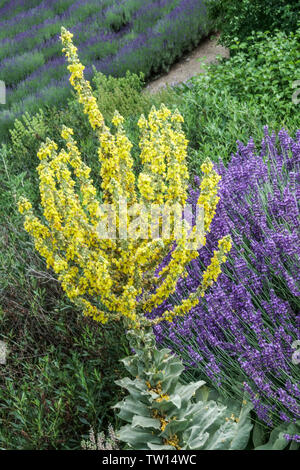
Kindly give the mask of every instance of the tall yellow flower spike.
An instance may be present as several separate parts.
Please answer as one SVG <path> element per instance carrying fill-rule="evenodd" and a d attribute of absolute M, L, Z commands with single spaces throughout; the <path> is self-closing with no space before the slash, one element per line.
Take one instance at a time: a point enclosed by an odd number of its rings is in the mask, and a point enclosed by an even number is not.
<path fill-rule="evenodd" d="M 174 317 L 185 315 L 219 276 L 221 263 L 225 261 L 231 246 L 230 238 L 226 237 L 219 242 L 219 248 L 203 276 L 203 281 L 198 290 L 171 312 L 165 312 L 160 319 L 153 321 L 145 319 L 145 312 L 160 304 L 174 292 L 179 277 L 185 275 L 185 269 L 189 262 L 198 256 L 198 251 L 187 249 L 188 243 L 196 237 L 195 230 L 184 229 L 180 239 L 175 241 L 173 234 L 167 239 L 132 238 L 124 239 L 120 237 L 100 238 L 98 231 L 99 222 L 107 220 L 107 215 L 103 211 L 90 175 L 90 168 L 83 162 L 71 128 L 63 127 L 61 135 L 65 142 L 65 149 L 58 150 L 57 144 L 48 138 L 38 151 L 41 202 L 44 222 L 35 216 L 30 202 L 22 197 L 19 202 L 19 210 L 25 217 L 24 228 L 33 237 L 36 248 L 56 274 L 69 298 L 89 316 L 105 324 L 109 320 L 124 318 L 137 328 L 163 320 L 172 321 Z M 175 204 L 184 205 L 187 199 L 188 183 L 188 173 L 186 161 L 188 143 L 182 130 L 183 119 L 177 110 L 173 113 L 163 105 L 157 111 L 154 107 L 147 118 L 142 115 L 138 123 L 141 133 L 140 147 L 143 170 L 137 178 L 133 171 L 132 144 L 125 134 L 122 116 L 116 111 L 112 120 L 115 130 L 113 134 L 106 125 L 89 83 L 84 77 L 84 67 L 80 62 L 70 32 L 62 28 L 61 39 L 71 75 L 70 81 L 98 139 L 98 153 L 100 164 L 101 187 L 104 203 L 109 204 L 116 210 L 121 200 L 125 200 L 129 211 L 137 202 L 148 207 L 153 205 L 170 207 Z M 209 231 L 218 201 L 218 185 L 220 178 L 208 159 L 202 166 L 203 176 L 198 205 L 204 207 L 204 221 L 205 233 Z M 157 268 L 173 247 L 171 262 L 157 275 Z M 126 230 L 132 220 L 132 216 L 127 216 Z M 117 214 L 116 221 L 120 232 L 120 218 Z M 205 244 L 205 234 L 200 242 Z"/>

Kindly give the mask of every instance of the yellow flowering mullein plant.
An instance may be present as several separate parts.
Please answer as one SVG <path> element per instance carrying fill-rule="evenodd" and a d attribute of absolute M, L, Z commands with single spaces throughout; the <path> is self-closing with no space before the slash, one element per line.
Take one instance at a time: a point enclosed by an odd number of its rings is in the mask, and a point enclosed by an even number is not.
<path fill-rule="evenodd" d="M 182 117 L 178 111 L 172 112 L 162 105 L 159 110 L 152 108 L 147 120 L 142 114 L 138 123 L 141 133 L 140 147 L 143 169 L 137 178 L 133 170 L 132 145 L 125 133 L 123 126 L 123 117 L 116 111 L 112 120 L 115 129 L 114 133 L 106 126 L 89 83 L 84 77 L 84 67 L 79 61 L 76 48 L 72 42 L 72 34 L 62 27 L 61 37 L 64 52 L 69 63 L 68 69 L 71 73 L 70 81 L 98 139 L 98 154 L 101 167 L 101 202 L 90 176 L 90 168 L 83 162 L 71 129 L 64 127 L 61 134 L 65 142 L 65 149 L 58 150 L 57 144 L 48 138 L 38 152 L 40 163 L 37 169 L 40 180 L 41 203 L 43 208 L 44 222 L 35 216 L 30 202 L 23 197 L 19 202 L 19 211 L 25 214 L 24 228 L 34 239 L 35 247 L 58 276 L 64 290 L 70 299 L 88 315 L 105 324 L 110 319 L 127 318 L 136 327 L 152 323 L 144 317 L 146 312 L 159 305 L 174 292 L 179 277 L 184 275 L 187 264 L 198 256 L 198 251 L 186 247 L 196 236 L 195 228 L 183 230 L 182 237 L 174 242 L 174 236 L 170 235 L 169 239 L 129 238 L 100 238 L 97 229 L 103 218 L 107 217 L 101 208 L 102 203 L 111 205 L 118 215 L 119 202 L 125 199 L 129 211 L 137 202 L 146 206 L 171 206 L 177 203 L 182 206 L 186 203 L 188 187 L 188 173 L 186 161 L 188 143 L 182 130 Z M 219 275 L 220 267 L 231 247 L 230 237 L 226 236 L 221 240 L 198 290 L 171 312 L 167 312 L 154 322 L 165 320 L 172 321 L 174 317 L 184 315 L 199 302 L 199 298 Z M 218 202 L 218 186 L 220 178 L 209 160 L 202 164 L 203 175 L 198 205 L 204 208 L 204 229 L 208 233 Z M 156 269 L 173 246 L 171 261 L 157 276 Z M 205 233 L 200 244 L 205 245 Z"/>

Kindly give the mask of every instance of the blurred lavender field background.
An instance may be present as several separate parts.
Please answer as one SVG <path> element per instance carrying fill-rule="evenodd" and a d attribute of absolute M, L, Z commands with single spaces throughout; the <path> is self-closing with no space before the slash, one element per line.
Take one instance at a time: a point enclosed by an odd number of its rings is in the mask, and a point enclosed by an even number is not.
<path fill-rule="evenodd" d="M 0 112 L 0 126 L 3 134 L 11 125 L 14 119 L 22 115 L 25 111 L 34 112 L 44 105 L 56 105 L 62 103 L 69 94 L 68 77 L 58 38 L 62 24 L 73 33 L 83 63 L 87 65 L 86 74 L 91 79 L 93 67 L 107 75 L 124 76 L 127 70 L 137 73 L 143 72 L 146 80 L 168 70 L 168 68 L 186 52 L 192 50 L 209 31 L 209 27 L 204 0 L 32 0 L 13 0 L 0 2 L 0 79 L 6 82 L 7 90 L 7 104 Z"/>

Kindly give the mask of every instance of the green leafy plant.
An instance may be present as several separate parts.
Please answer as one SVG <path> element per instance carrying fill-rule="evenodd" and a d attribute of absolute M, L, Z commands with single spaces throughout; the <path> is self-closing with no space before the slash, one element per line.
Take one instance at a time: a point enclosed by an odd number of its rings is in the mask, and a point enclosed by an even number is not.
<path fill-rule="evenodd" d="M 28 177 L 33 178 L 36 162 L 36 155 L 41 143 L 47 136 L 61 142 L 60 132 L 63 124 L 78 128 L 78 144 L 82 153 L 93 169 L 95 168 L 95 177 L 98 171 L 97 144 L 91 128 L 84 118 L 84 114 L 81 106 L 73 96 L 68 101 L 66 107 L 62 109 L 50 106 L 36 113 L 27 113 L 14 121 L 13 125 L 9 131 L 10 137 L 9 146 L 14 156 L 13 163 L 13 172 L 17 173 L 28 170 Z M 118 78 L 107 76 L 95 71 L 93 78 L 94 92 L 98 104 L 102 111 L 106 122 L 111 121 L 116 108 L 126 119 L 125 125 L 130 137 L 134 135 L 134 144 L 138 151 L 138 135 L 136 123 L 141 113 L 148 114 L 153 104 L 159 107 L 162 101 L 166 103 L 178 101 L 176 95 L 170 91 L 164 90 L 154 97 L 142 92 L 144 83 L 142 74 L 138 75 L 127 72 L 125 77 Z M 23 158 L 26 153 L 26 159 Z"/>
<path fill-rule="evenodd" d="M 244 401 L 240 407 L 237 403 L 229 402 L 225 404 L 212 400 L 203 380 L 185 385 L 181 380 L 184 369 L 181 360 L 171 354 L 168 349 L 156 350 L 153 332 L 148 330 L 143 332 L 129 331 L 128 334 L 135 349 L 135 354 L 122 360 L 125 367 L 134 379 L 126 378 L 117 381 L 118 385 L 127 390 L 129 396 L 114 406 L 119 410 L 118 417 L 128 423 L 120 429 L 117 435 L 119 439 L 127 444 L 129 449 L 142 450 L 172 450 L 177 449 L 196 450 L 242 450 L 247 446 L 252 427 L 250 416 L 251 404 Z"/>
<path fill-rule="evenodd" d="M 300 27 L 296 32 L 288 34 L 278 31 L 274 34 L 258 32 L 249 37 L 249 43 L 235 41 L 230 50 L 235 52 L 234 56 L 217 66 L 210 66 L 210 73 L 198 78 L 204 92 L 212 88 L 226 90 L 240 101 L 245 102 L 250 106 L 252 102 L 257 104 L 262 114 L 267 110 L 272 110 L 277 117 L 287 116 L 287 111 L 296 116 L 298 113 L 296 105 L 292 102 L 292 96 L 294 92 L 293 83 L 300 78 L 299 71 L 299 53 Z"/>
<path fill-rule="evenodd" d="M 297 22 L 299 18 L 300 6 L 300 2 L 291 0 L 269 0 L 266 2 L 259 0 L 207 0 L 209 18 L 214 22 L 216 28 L 220 29 L 222 32 L 221 38 L 222 42 L 228 45 L 236 38 L 241 41 L 245 40 L 253 31 L 272 31 L 277 28 L 287 32 L 295 31 L 297 27 Z"/>

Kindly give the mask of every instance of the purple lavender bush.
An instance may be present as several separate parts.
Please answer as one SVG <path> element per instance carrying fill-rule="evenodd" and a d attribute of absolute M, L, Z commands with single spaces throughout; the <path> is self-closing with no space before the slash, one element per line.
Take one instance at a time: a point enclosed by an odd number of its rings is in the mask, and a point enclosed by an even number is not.
<path fill-rule="evenodd" d="M 257 153 L 252 139 L 246 146 L 238 141 L 238 151 L 226 168 L 223 163 L 218 163 L 218 170 L 221 175 L 220 200 L 205 247 L 200 250 L 198 260 L 191 262 L 188 278 L 179 281 L 175 295 L 153 312 L 154 317 L 167 307 L 171 308 L 180 299 L 195 291 L 200 283 L 203 267 L 207 266 L 219 238 L 228 233 L 233 237 L 233 247 L 219 280 L 186 318 L 155 327 L 157 341 L 166 345 L 183 358 L 188 370 L 196 372 L 225 395 L 240 397 L 246 392 L 250 395 L 258 418 L 271 427 L 284 422 L 293 422 L 300 419 L 300 366 L 296 358 L 294 342 L 300 339 L 300 302 L 299 298 L 300 264 L 300 221 L 299 217 L 300 177 L 300 129 L 294 141 L 284 129 L 279 134 L 270 136 L 266 127 L 261 152 Z M 190 203 L 195 204 L 199 193 L 199 178 L 195 177 L 195 187 L 190 190 Z"/>

